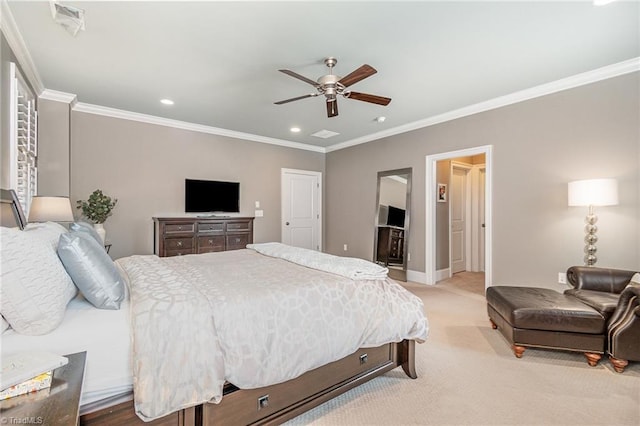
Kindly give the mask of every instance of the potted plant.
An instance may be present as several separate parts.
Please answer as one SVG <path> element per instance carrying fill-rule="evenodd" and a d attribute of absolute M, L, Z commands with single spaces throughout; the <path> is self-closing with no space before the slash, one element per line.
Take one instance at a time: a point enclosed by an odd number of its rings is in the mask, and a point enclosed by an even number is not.
<path fill-rule="evenodd" d="M 106 234 L 106 232 L 103 225 L 107 218 L 111 215 L 113 210 L 117 203 L 117 199 L 113 199 L 105 194 L 100 189 L 96 189 L 89 197 L 88 200 L 77 200 L 77 209 L 81 209 L 83 217 L 94 223 L 94 227 L 104 242 Z"/>

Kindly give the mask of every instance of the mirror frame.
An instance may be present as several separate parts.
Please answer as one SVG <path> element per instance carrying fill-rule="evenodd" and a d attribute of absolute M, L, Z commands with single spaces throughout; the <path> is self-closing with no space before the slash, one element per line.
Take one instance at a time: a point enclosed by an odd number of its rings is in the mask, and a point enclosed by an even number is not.
<path fill-rule="evenodd" d="M 395 279 L 403 281 L 407 281 L 408 247 L 408 243 L 410 235 L 411 200 L 412 174 L 412 167 L 377 172 L 377 186 L 374 225 L 373 263 L 377 263 L 378 251 L 378 237 L 380 202 L 380 188 L 381 178 L 396 175 L 407 175 L 407 180 L 405 214 L 403 245 L 403 258 L 402 271 L 394 268 L 389 268 L 389 277 Z"/>

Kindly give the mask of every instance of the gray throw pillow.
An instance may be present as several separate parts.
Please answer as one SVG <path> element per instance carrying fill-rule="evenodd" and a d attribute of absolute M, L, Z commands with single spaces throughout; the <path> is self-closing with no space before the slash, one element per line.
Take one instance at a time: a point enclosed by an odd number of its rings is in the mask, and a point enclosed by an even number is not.
<path fill-rule="evenodd" d="M 61 235 L 57 252 L 67 272 L 84 297 L 97 308 L 117 310 L 125 296 L 124 289 L 124 281 L 114 263 L 105 250 L 103 246 L 85 232 L 72 231 L 66 234 Z"/>
<path fill-rule="evenodd" d="M 87 234 L 94 238 L 100 245 L 103 245 L 103 241 L 92 225 L 86 222 L 80 221 L 79 222 L 75 222 L 70 225 L 70 230 L 78 232 L 82 232 Z"/>

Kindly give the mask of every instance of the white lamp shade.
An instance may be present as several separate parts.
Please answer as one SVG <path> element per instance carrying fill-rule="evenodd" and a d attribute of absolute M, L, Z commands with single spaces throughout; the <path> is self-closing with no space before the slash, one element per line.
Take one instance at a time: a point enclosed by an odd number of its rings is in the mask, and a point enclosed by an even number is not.
<path fill-rule="evenodd" d="M 618 204 L 618 188 L 617 179 L 592 179 L 569 182 L 568 187 L 568 206 L 606 206 Z"/>
<path fill-rule="evenodd" d="M 70 201 L 68 197 L 36 196 L 32 198 L 32 202 L 29 211 L 29 215 L 28 222 L 45 222 L 49 221 L 54 222 L 73 222 L 73 215 Z"/>

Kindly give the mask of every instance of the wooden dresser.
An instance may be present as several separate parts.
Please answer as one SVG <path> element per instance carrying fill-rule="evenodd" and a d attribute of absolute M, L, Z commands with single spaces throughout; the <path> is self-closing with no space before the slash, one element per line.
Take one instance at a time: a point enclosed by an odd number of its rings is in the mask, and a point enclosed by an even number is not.
<path fill-rule="evenodd" d="M 402 264 L 404 260 L 404 229 L 390 226 L 380 226 L 378 229 L 377 261 L 386 264 L 384 265 L 395 264 Z"/>
<path fill-rule="evenodd" d="M 245 248 L 247 244 L 253 243 L 253 217 L 213 217 L 209 218 L 195 217 L 154 217 L 154 253 L 161 257 L 232 250 Z"/>

